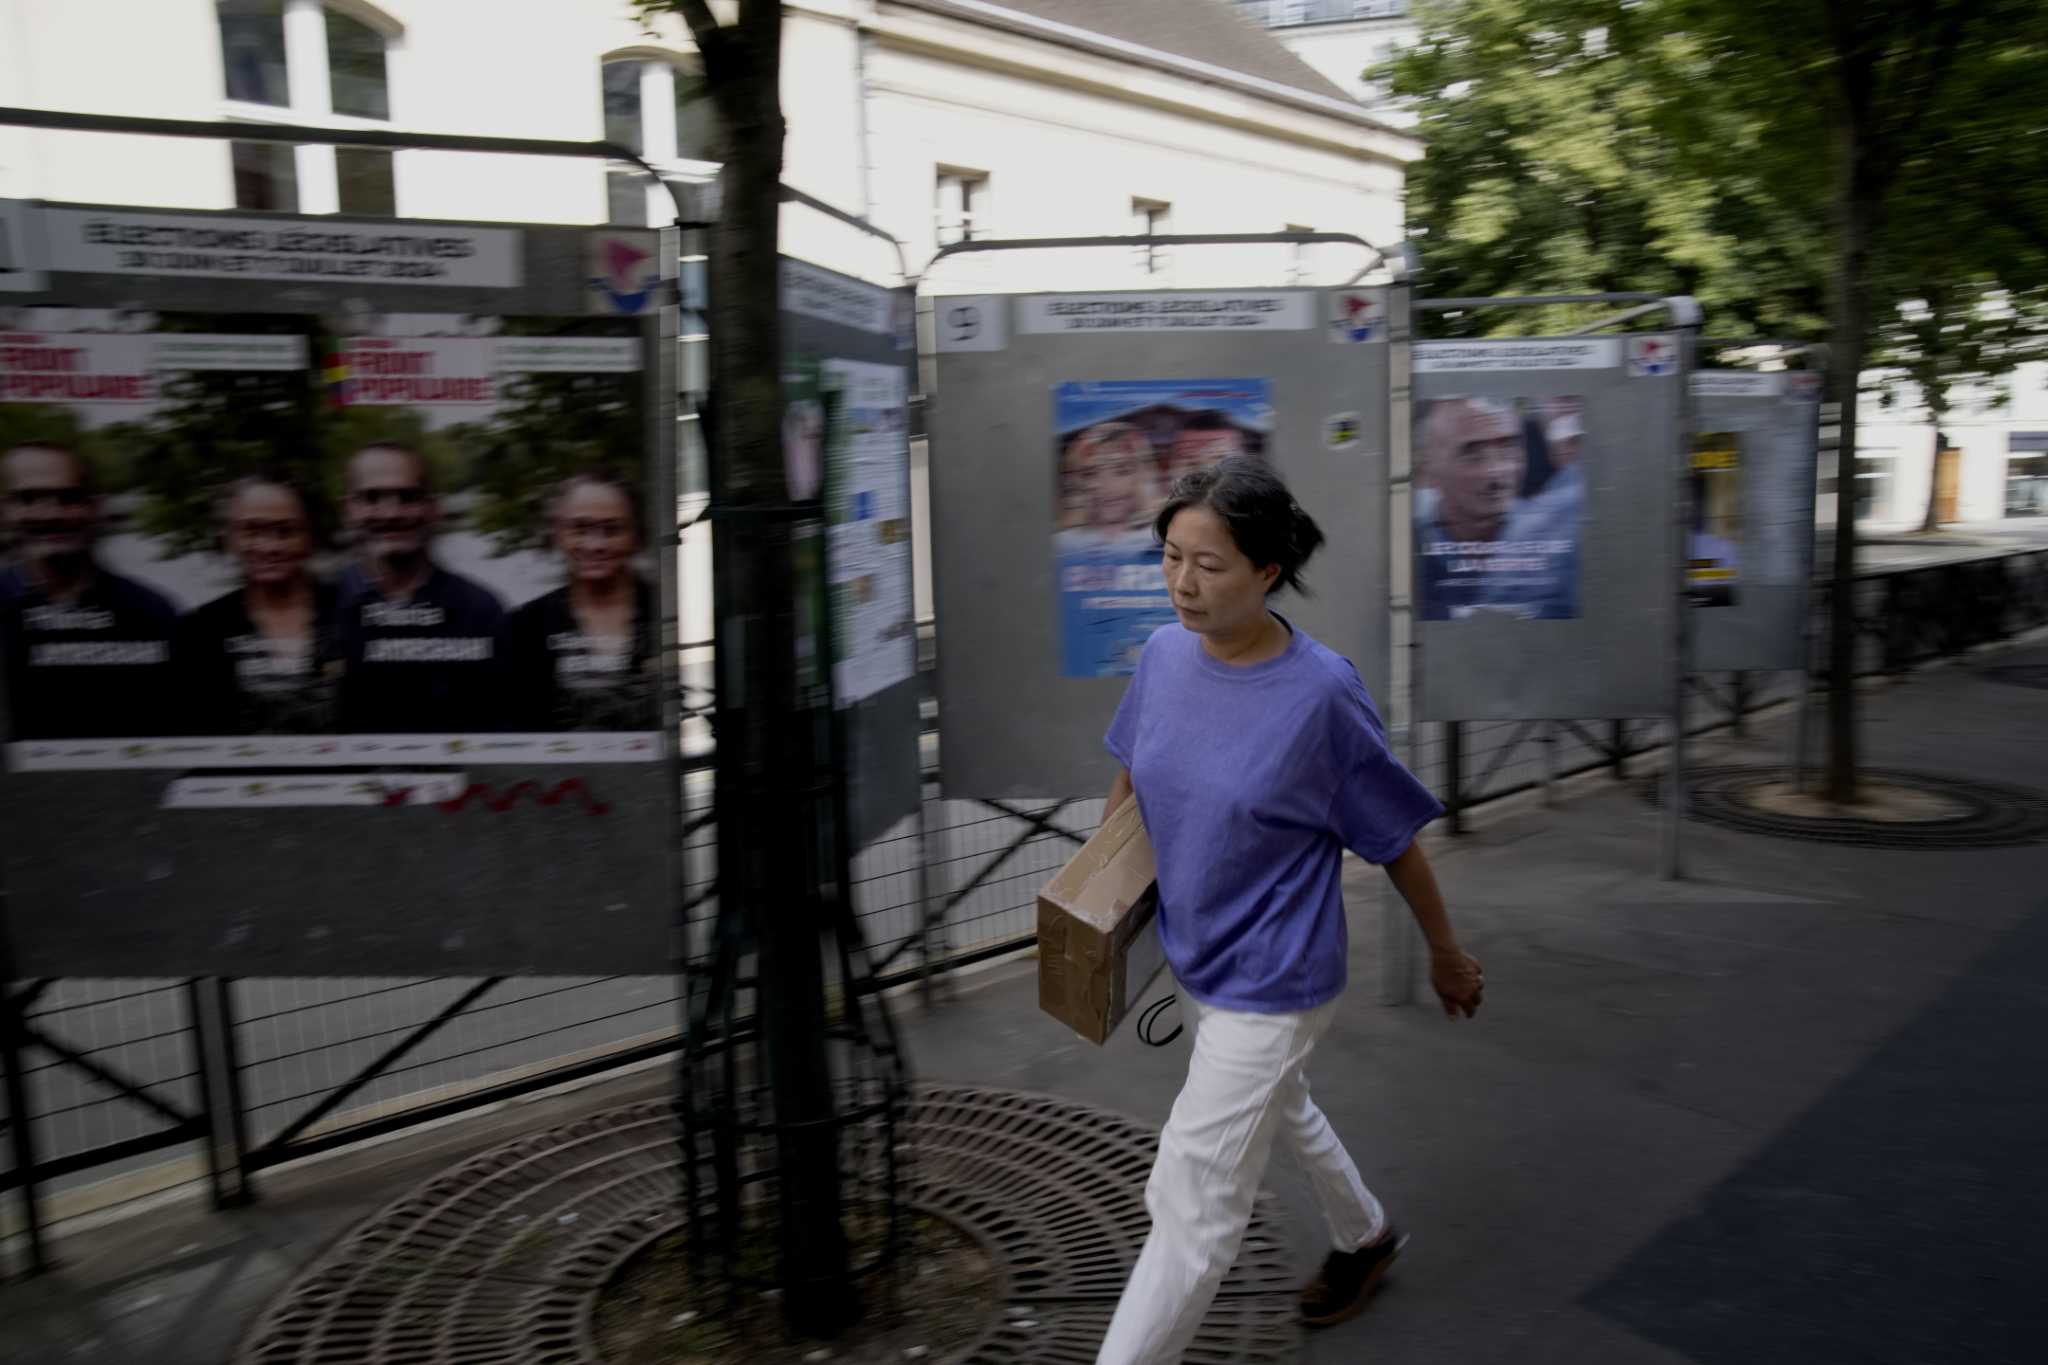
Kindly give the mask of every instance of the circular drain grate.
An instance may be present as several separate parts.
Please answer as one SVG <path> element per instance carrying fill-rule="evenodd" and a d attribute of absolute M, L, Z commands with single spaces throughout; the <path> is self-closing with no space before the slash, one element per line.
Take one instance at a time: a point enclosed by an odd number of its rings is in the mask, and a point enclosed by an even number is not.
<path fill-rule="evenodd" d="M 2040 689 L 2048 689 L 2048 663 L 2018 663 L 1987 666 L 1979 670 L 1980 675 L 1990 680 L 2018 686 Z"/>
<path fill-rule="evenodd" d="M 1886 849 L 1928 850 L 2014 846 L 2048 842 L 2048 795 L 2027 788 L 1886 769 L 1863 769 L 1863 781 L 1890 788 L 1897 799 L 1875 816 L 1804 816 L 1771 807 L 1780 803 L 1790 772 L 1782 767 L 1703 767 L 1690 773 L 1690 816 L 1705 822 L 1757 834 Z M 1639 786 L 1652 804 L 1662 802 L 1662 776 L 1650 775 Z M 1928 811 L 1934 818 L 1904 818 L 1899 811 Z"/>
<path fill-rule="evenodd" d="M 404 1362 L 426 1365 L 600 1362 L 588 1327 L 600 1290 L 630 1254 L 678 1224 L 679 1167 L 672 1112 L 664 1100 L 603 1112 L 481 1154 L 422 1185 L 358 1226 L 298 1276 L 258 1319 L 237 1359 L 240 1365 L 338 1365 L 342 1362 Z M 1128 1118 L 1047 1096 L 972 1087 L 921 1086 L 898 1137 L 910 1157 L 906 1201 L 960 1226 L 979 1239 L 999 1268 L 1001 1303 L 986 1331 L 956 1360 L 977 1365 L 1086 1365 L 1093 1360 L 1149 1224 L 1142 1196 L 1157 1134 Z M 1189 1359 L 1260 1363 L 1293 1361 L 1300 1347 L 1291 1263 L 1268 1201 L 1262 1197 L 1233 1270 L 1189 1353 Z"/>

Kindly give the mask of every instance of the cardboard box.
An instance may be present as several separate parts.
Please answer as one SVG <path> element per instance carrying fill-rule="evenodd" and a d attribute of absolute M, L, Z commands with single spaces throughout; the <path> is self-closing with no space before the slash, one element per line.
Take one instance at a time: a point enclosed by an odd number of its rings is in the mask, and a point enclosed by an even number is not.
<path fill-rule="evenodd" d="M 1125 801 L 1037 897 L 1040 1007 L 1094 1044 L 1105 1043 L 1165 963 L 1158 932 L 1155 859 L 1135 799 Z"/>

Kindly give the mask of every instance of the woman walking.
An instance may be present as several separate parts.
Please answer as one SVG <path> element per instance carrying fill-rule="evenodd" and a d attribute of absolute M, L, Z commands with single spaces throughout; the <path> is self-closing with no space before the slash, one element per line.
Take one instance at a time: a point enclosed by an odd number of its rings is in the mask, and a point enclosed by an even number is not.
<path fill-rule="evenodd" d="M 1122 768 L 1109 795 L 1110 810 L 1135 793 L 1157 856 L 1161 938 L 1194 1036 L 1188 1076 L 1165 1127 L 1146 1195 L 1153 1226 L 1099 1353 L 1097 1365 L 1166 1365 L 1181 1358 L 1236 1254 L 1276 1135 L 1307 1170 L 1324 1212 L 1333 1248 L 1301 1303 L 1310 1324 L 1332 1324 L 1357 1314 L 1404 1243 L 1309 1094 L 1303 1069 L 1345 986 L 1347 937 L 1341 889 L 1342 850 L 1384 866 L 1430 943 L 1432 985 L 1452 1018 L 1476 1012 L 1484 984 L 1479 964 L 1459 947 L 1416 833 L 1443 809 L 1387 749 L 1382 723 L 1353 666 L 1269 609 L 1269 596 L 1292 587 L 1324 537 L 1266 463 L 1235 456 L 1180 480 L 1155 521 L 1177 622 L 1151 637 L 1106 739 Z"/>

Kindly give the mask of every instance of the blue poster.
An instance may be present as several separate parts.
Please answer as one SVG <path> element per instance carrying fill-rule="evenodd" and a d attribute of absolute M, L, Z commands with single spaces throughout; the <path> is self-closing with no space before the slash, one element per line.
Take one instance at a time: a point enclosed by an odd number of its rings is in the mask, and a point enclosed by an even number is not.
<path fill-rule="evenodd" d="M 1069 381 L 1055 388 L 1056 521 L 1054 543 L 1063 676 L 1080 678 L 1129 675 L 1149 635 L 1174 619 L 1152 523 L 1176 479 L 1233 454 L 1265 455 L 1273 424 L 1268 382 L 1263 379 Z"/>
<path fill-rule="evenodd" d="M 1522 620 L 1574 619 L 1579 615 L 1578 567 L 1588 465 L 1598 459 L 1584 450 L 1584 398 L 1577 396 L 1505 399 L 1455 394 L 1417 405 L 1414 430 L 1415 489 L 1413 498 L 1416 612 L 1422 620 L 1454 620 L 1491 616 Z"/>

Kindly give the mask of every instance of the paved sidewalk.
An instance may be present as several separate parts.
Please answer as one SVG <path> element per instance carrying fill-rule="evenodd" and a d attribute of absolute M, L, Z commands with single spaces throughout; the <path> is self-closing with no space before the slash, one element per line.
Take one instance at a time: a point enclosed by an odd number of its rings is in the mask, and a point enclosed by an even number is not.
<path fill-rule="evenodd" d="M 1556 811 L 1529 804 L 1433 846 L 1460 930 L 1488 968 L 1488 1004 L 1478 1020 L 1453 1024 L 1433 1009 L 1375 1006 L 1371 869 L 1353 878 L 1353 993 L 1311 1067 L 1312 1086 L 1372 1183 L 1415 1239 L 1380 1300 L 1362 1319 L 1312 1339 L 1303 1359 L 1323 1365 L 1515 1362 L 1732 1365 L 2037 1361 L 2048 1338 L 2048 1311 L 2035 1285 L 2046 1206 L 2038 1171 L 2048 1128 L 2048 847 L 1936 854 L 1859 850 L 1688 827 L 1689 881 L 1656 879 L 1657 816 L 1633 790 L 1592 775 Z M 1126 1030 L 1099 1050 L 1033 1014 L 1033 982 L 1020 976 L 969 994 L 918 1056 L 929 1073 L 1064 1093 L 1163 1122 L 1185 1066 L 1187 1042 L 1148 1050 Z M 1868 762 L 2036 786 L 2048 744 L 2048 694 L 1984 680 L 1963 663 L 1869 693 Z M 1269 1181 L 1290 1207 L 1304 1272 L 1320 1254 L 1318 1226 L 1303 1178 L 1279 1160 Z M 1716 745 L 1728 760 L 1776 761 L 1783 745 L 1768 727 L 1752 746 Z"/>
<path fill-rule="evenodd" d="M 1863 572 L 1917 568 L 2048 548 L 2048 518 L 2015 518 L 2002 521 L 1948 524 L 1931 533 L 1911 528 L 1896 528 L 1886 531 L 1858 530 L 1858 565 Z M 1816 566 L 1824 577 L 1832 560 L 1833 528 L 1828 526 L 1817 531 Z"/>
<path fill-rule="evenodd" d="M 1657 815 L 1634 790 L 1594 774 L 1563 788 L 1561 805 L 1478 813 L 1473 834 L 1432 844 L 1460 926 L 1488 970 L 1488 1003 L 1478 1021 L 1451 1023 L 1433 1008 L 1373 1004 L 1375 871 L 1353 869 L 1353 990 L 1311 1071 L 1320 1101 L 1414 1241 L 1377 1304 L 1360 1320 L 1311 1339 L 1302 1358 L 1318 1365 L 1423 1362 L 1612 1365 L 2033 1361 L 2048 1338 L 2048 1301 L 2038 1291 L 2048 1113 L 2048 846 L 1931 855 L 1841 848 L 1688 827 L 1690 879 L 1674 886 L 1655 878 Z M 0 1287 L 0 1354 L 11 1362 L 108 1361 L 218 1365 L 259 1304 L 339 1231 L 441 1166 L 528 1129 L 654 1092 L 667 1078 L 660 1070 L 409 1138 L 267 1181 L 262 1206 L 222 1215 L 189 1204 L 65 1238 L 58 1275 Z M 1185 1070 L 1187 1041 L 1149 1050 L 1126 1031 L 1098 1049 L 1038 1013 L 1029 962 L 964 978 L 955 1002 L 903 1020 L 919 1076 L 1055 1092 L 1160 1122 Z M 1871 691 L 1866 732 L 1869 763 L 2047 787 L 2048 694 L 1981 677 L 1982 656 Z M 1321 1252 L 1306 1184 L 1284 1160 L 1272 1172 L 1305 1274 Z M 1719 745 L 1720 756 L 1770 761 L 1783 747 L 1767 722 L 1751 746 Z M 1998 661 L 2048 661 L 2038 645 L 2004 653 Z"/>

